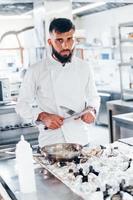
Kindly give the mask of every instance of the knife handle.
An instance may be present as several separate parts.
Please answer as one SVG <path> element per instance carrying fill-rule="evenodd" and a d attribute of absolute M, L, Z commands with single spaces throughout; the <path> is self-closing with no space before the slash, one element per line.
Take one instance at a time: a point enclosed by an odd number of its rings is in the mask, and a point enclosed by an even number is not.
<path fill-rule="evenodd" d="M 44 130 L 48 130 L 48 127 L 46 126 L 45 125 Z"/>

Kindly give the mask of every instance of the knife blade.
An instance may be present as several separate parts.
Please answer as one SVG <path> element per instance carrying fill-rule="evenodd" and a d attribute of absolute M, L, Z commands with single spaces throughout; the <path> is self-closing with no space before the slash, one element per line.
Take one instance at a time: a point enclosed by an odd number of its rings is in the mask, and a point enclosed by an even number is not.
<path fill-rule="evenodd" d="M 60 106 L 60 108 L 64 110 L 67 114 L 72 115 L 76 113 L 77 112 L 73 110 L 64 106 Z"/>
<path fill-rule="evenodd" d="M 67 117 L 65 117 L 65 121 L 71 119 L 79 118 L 83 115 L 89 112 L 95 117 L 94 111 L 93 113 L 92 111 L 92 107 L 88 107 L 81 111 L 82 112 L 77 112 L 64 106 L 60 106 L 60 108 L 65 110 L 67 114 L 71 115 Z"/>
<path fill-rule="evenodd" d="M 83 115 L 89 112 L 93 115 L 94 118 L 96 118 L 95 114 L 94 113 L 94 109 L 93 108 L 89 106 L 80 112 L 77 112 L 64 106 L 60 106 L 60 108 L 66 111 L 66 113 L 70 115 L 70 116 L 64 118 L 65 121 L 73 119 L 75 119 L 79 118 Z M 48 127 L 45 126 L 44 129 L 47 130 L 48 130 Z"/>
<path fill-rule="evenodd" d="M 91 112 L 91 115 L 92 113 L 95 118 L 95 114 L 89 109 L 91 108 L 86 108 L 86 109 L 80 112 L 75 113 L 70 116 L 65 118 L 65 120 L 74 119 L 79 118 L 83 115 L 89 112 Z"/>

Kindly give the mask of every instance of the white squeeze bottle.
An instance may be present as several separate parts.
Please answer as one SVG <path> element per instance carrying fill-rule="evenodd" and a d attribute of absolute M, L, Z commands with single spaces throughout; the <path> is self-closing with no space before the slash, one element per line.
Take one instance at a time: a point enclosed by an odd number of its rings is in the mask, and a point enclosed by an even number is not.
<path fill-rule="evenodd" d="M 20 192 L 24 193 L 28 193 L 35 192 L 36 190 L 35 179 L 34 168 L 33 163 L 32 150 L 29 143 L 25 140 L 23 135 L 21 135 L 21 139 L 16 146 L 16 157 L 18 173 L 19 182 L 20 188 Z"/>

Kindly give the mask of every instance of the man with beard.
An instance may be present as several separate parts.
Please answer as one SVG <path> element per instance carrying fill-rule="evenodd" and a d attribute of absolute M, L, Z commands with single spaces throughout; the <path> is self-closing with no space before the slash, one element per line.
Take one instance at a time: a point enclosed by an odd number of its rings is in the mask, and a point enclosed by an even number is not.
<path fill-rule="evenodd" d="M 34 65 L 27 71 L 21 88 L 19 97 L 18 102 L 16 108 L 17 113 L 31 122 L 35 122 L 38 126 L 40 134 L 39 135 L 39 146 L 49 145 L 47 144 L 68 142 L 73 143 L 78 143 L 84 145 L 88 144 L 89 140 L 88 134 L 89 132 L 89 124 L 94 122 L 96 114 L 98 110 L 99 104 L 99 98 L 96 90 L 94 81 L 93 74 L 89 65 L 86 61 L 80 59 L 74 56 L 74 39 L 75 27 L 71 20 L 64 18 L 56 18 L 50 23 L 49 30 L 49 36 L 48 42 L 50 49 L 50 54 L 44 61 Z M 69 118 L 71 109 L 77 113 L 82 111 L 89 108 L 87 112 L 77 118 L 76 117 Z M 32 107 L 35 100 L 37 105 L 37 106 Z"/>

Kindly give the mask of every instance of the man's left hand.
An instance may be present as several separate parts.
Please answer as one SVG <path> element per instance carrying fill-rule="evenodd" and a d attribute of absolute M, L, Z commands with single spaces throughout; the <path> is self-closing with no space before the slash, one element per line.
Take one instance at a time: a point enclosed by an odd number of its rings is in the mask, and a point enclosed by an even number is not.
<path fill-rule="evenodd" d="M 81 116 L 81 120 L 85 121 L 83 122 L 90 124 L 88 123 L 93 123 L 95 121 L 96 117 L 95 113 L 91 111 L 92 112 L 89 112 Z"/>

